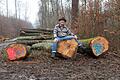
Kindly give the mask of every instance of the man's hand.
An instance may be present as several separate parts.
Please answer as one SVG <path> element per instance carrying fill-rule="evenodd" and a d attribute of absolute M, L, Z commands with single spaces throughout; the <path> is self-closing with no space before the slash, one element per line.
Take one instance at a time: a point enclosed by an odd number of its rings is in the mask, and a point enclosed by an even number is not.
<path fill-rule="evenodd" d="M 57 42 L 60 41 L 56 38 L 55 37 L 54 42 Z"/>
<path fill-rule="evenodd" d="M 78 38 L 75 34 L 74 38 L 77 39 Z"/>

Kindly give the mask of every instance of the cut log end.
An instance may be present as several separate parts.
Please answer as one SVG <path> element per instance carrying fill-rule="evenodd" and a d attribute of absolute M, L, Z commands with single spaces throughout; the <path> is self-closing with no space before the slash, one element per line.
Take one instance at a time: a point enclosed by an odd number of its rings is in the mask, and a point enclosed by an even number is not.
<path fill-rule="evenodd" d="M 24 58 L 28 56 L 28 50 L 27 46 L 26 46 L 22 44 L 12 44 L 8 45 L 5 49 L 4 48 L 2 52 L 3 56 L 2 56 L 5 60 L 9 60 L 13 61 L 14 60 L 18 60 Z"/>
<path fill-rule="evenodd" d="M 77 51 L 78 44 L 75 39 L 70 39 L 72 40 L 65 40 L 61 41 L 58 43 L 58 47 L 57 52 L 61 54 L 64 58 L 72 58 L 75 54 Z"/>
<path fill-rule="evenodd" d="M 99 56 L 108 50 L 109 46 L 109 42 L 103 37 L 98 37 L 94 38 L 92 41 L 91 39 L 90 46 L 91 48 L 94 55 L 94 56 L 98 57 Z"/>

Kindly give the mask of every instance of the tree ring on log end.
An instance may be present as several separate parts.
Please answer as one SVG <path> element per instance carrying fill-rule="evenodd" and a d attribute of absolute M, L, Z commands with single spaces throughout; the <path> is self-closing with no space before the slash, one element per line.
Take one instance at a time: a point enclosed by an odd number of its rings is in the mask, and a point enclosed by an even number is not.
<path fill-rule="evenodd" d="M 22 44 L 19 44 L 16 43 L 8 45 L 5 49 L 4 48 L 5 53 L 3 53 L 7 55 L 7 59 L 10 60 L 16 60 L 24 58 L 27 56 L 27 46 L 26 46 Z"/>
<path fill-rule="evenodd" d="M 70 39 L 72 40 L 63 40 L 58 43 L 58 47 L 57 52 L 61 54 L 64 58 L 72 58 L 75 54 L 77 52 L 78 44 L 76 40 L 74 39 Z"/>
<path fill-rule="evenodd" d="M 108 50 L 109 46 L 109 42 L 103 37 L 97 37 L 91 41 L 90 45 L 93 52 L 93 53 L 96 57 L 99 56 Z"/>

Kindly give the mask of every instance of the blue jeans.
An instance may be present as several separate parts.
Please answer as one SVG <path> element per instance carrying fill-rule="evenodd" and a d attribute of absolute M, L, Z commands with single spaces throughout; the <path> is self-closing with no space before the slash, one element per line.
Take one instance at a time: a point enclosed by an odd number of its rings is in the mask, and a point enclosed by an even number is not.
<path fill-rule="evenodd" d="M 52 53 L 52 57 L 56 57 L 55 56 L 57 52 L 57 48 L 58 44 L 59 43 L 55 42 L 51 45 Z M 74 38 L 74 36 L 67 36 L 63 37 L 57 37 L 57 38 L 59 41 L 64 40 L 70 40 Z M 78 43 L 78 44 L 80 43 L 76 40 Z"/>

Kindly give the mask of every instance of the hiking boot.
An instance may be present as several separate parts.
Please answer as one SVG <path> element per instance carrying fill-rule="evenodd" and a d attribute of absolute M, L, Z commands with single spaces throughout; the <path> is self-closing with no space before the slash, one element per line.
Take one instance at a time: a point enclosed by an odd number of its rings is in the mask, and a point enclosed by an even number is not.
<path fill-rule="evenodd" d="M 52 59 L 57 60 L 58 60 L 58 57 L 52 56 L 51 57 Z"/>

